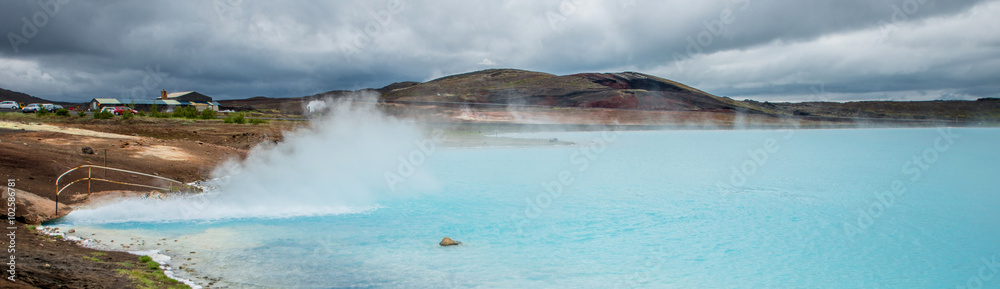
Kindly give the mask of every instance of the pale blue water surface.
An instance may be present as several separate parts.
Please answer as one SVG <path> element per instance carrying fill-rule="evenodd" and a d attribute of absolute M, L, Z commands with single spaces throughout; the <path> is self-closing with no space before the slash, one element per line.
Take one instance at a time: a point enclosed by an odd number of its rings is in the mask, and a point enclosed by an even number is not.
<path fill-rule="evenodd" d="M 980 284 L 985 288 L 1000 288 L 1000 273 L 988 266 L 1000 251 L 1000 190 L 997 185 L 1000 159 L 1000 130 L 996 129 L 900 129 L 699 131 L 667 131 L 604 133 L 533 133 L 508 136 L 567 139 L 576 145 L 526 147 L 440 148 L 417 168 L 435 179 L 437 190 L 415 196 L 382 199 L 370 207 L 335 215 L 156 222 L 99 220 L 71 215 L 62 224 L 108 236 L 162 240 L 173 267 L 186 266 L 197 276 L 221 277 L 220 285 L 254 288 L 827 288 L 944 288 Z M 464 243 L 459 247 L 441 247 L 436 244 L 444 235 Z M 296 192 L 274 192 L 294 199 Z"/>

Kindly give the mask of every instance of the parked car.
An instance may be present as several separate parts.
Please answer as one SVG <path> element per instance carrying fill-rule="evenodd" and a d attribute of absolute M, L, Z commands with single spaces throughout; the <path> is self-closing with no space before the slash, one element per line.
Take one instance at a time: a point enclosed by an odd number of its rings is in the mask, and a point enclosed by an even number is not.
<path fill-rule="evenodd" d="M 127 111 L 131 111 L 133 114 L 137 114 L 139 112 L 137 111 L 124 106 L 118 106 L 113 108 L 112 113 L 115 115 L 122 115 L 127 109 Z"/>
<path fill-rule="evenodd" d="M 50 104 L 42 104 L 42 107 L 51 112 L 53 112 L 60 109 L 63 109 L 64 107 L 60 105 Z"/>
<path fill-rule="evenodd" d="M 41 104 L 36 103 L 32 103 L 22 108 L 22 112 L 27 113 L 32 113 L 36 111 L 42 107 Z"/>
<path fill-rule="evenodd" d="M 17 102 L 13 101 L 2 101 L 4 102 L 0 102 L 0 109 L 6 109 L 13 110 L 20 109 L 20 106 Z"/>

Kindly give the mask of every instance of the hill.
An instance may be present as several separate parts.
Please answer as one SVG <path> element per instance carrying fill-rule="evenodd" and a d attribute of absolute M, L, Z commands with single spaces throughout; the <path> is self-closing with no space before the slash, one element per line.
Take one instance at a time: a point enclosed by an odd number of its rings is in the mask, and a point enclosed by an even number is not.
<path fill-rule="evenodd" d="M 385 101 L 462 103 L 485 104 L 505 104 L 571 107 L 677 111 L 734 111 L 757 112 L 761 111 L 730 99 L 718 97 L 676 82 L 649 75 L 634 72 L 612 73 L 589 73 L 560 76 L 546 73 L 512 69 L 491 69 L 444 77 L 424 83 L 398 83 L 379 89 Z"/>
<path fill-rule="evenodd" d="M 36 97 L 23 93 L 0 88 L 0 101 L 15 101 L 19 103 L 25 104 L 34 103 L 53 103 L 47 100 Z"/>

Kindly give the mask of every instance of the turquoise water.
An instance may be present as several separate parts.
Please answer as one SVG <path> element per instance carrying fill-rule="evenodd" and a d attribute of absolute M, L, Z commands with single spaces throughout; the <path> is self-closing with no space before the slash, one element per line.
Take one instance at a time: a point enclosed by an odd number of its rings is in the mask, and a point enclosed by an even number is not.
<path fill-rule="evenodd" d="M 356 288 L 945 288 L 981 284 L 983 288 L 1000 288 L 1000 278 L 990 265 L 1000 251 L 1000 192 L 997 188 L 1000 129 L 896 129 L 624 132 L 620 133 L 543 133 L 512 135 L 575 141 L 576 145 L 497 148 L 440 148 L 416 169 L 435 180 L 434 191 L 402 197 L 382 197 L 370 206 L 331 215 L 272 218 L 249 217 L 214 220 L 131 221 L 124 219 L 104 220 L 87 213 L 72 215 L 62 224 L 111 235 L 126 234 L 166 240 L 174 268 L 184 264 L 200 273 L 223 278 L 223 284 L 235 287 Z M 440 247 L 436 243 L 446 236 L 464 243 L 459 247 Z M 294 199 L 296 192 L 274 192 Z"/>

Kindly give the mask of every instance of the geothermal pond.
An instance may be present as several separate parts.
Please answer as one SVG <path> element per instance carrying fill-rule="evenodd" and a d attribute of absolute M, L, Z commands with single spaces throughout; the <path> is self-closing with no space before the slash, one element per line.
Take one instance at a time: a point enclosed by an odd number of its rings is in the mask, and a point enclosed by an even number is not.
<path fill-rule="evenodd" d="M 215 284 L 239 288 L 953 288 L 960 286 L 995 288 L 1000 285 L 996 257 L 1000 250 L 1000 191 L 997 187 L 1000 137 L 998 129 L 929 128 L 915 129 L 783 130 L 536 133 L 505 136 L 573 141 L 573 145 L 461 148 L 432 146 L 421 149 L 419 138 L 370 167 L 346 167 L 336 164 L 354 154 L 277 147 L 292 164 L 273 156 L 250 166 L 306 168 L 288 173 L 247 168 L 217 196 L 172 200 L 135 200 L 77 211 L 52 226 L 71 229 L 113 247 L 127 244 L 130 250 L 156 250 L 173 258 L 168 262 L 181 278 L 221 277 Z M 441 248 L 437 243 L 446 235 L 464 244 Z M 308 159 L 324 159 L 325 165 L 311 165 Z"/>

